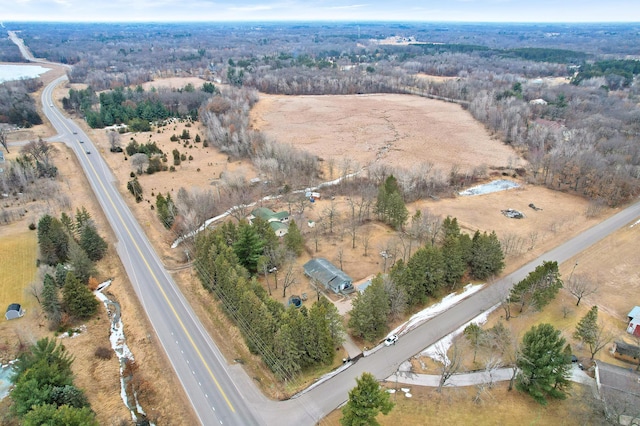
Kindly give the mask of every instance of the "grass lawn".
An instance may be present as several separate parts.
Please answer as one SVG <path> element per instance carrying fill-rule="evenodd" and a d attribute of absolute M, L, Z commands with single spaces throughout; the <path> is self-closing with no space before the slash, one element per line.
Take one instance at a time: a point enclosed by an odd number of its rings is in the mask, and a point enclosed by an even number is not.
<path fill-rule="evenodd" d="M 406 426 L 435 424 L 454 425 L 579 425 L 602 424 L 604 420 L 600 413 L 600 405 L 594 400 L 591 388 L 574 383 L 566 400 L 552 400 L 545 406 L 540 405 L 527 395 L 515 390 L 508 392 L 508 381 L 494 385 L 493 389 L 480 390 L 476 387 L 446 388 L 441 395 L 433 388 L 411 386 L 412 399 L 406 398 L 402 392 L 398 392 L 397 397 L 391 396 L 396 405 L 388 416 L 378 415 L 377 420 L 383 426 Z M 341 410 L 335 411 L 318 423 L 322 426 L 340 426 Z M 388 388 L 394 385 L 387 383 Z"/>
<path fill-rule="evenodd" d="M 35 299 L 28 293 L 29 286 L 34 280 L 36 273 L 37 241 L 37 235 L 36 231 L 27 230 L 25 225 L 25 232 L 10 233 L 10 235 L 3 235 L 0 241 L 0 309 L 4 312 L 9 304 L 14 303 L 18 303 L 22 305 L 23 309 L 28 309 L 36 303 Z"/>

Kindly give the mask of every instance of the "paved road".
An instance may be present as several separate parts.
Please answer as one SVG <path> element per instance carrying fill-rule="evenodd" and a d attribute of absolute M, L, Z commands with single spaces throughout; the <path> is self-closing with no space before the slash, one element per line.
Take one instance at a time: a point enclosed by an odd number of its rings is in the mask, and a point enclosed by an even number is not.
<path fill-rule="evenodd" d="M 252 425 L 264 423 L 256 418 L 248 407 L 242 395 L 226 372 L 224 359 L 175 284 L 166 271 L 142 230 L 116 188 L 113 176 L 99 152 L 86 134 L 70 120 L 64 117 L 53 105 L 51 94 L 54 86 L 66 80 L 64 75 L 46 87 L 41 96 L 44 112 L 58 132 L 57 138 L 63 141 L 73 149 L 118 240 L 117 249 L 135 291 L 153 326 L 159 340 L 164 349 L 202 424 L 211 425 Z"/>
<path fill-rule="evenodd" d="M 285 426 L 290 425 L 312 425 L 346 400 L 348 392 L 355 384 L 355 378 L 365 372 L 370 372 L 380 379 L 388 377 L 398 369 L 399 364 L 475 317 L 479 312 L 495 305 L 513 283 L 518 282 L 544 260 L 555 260 L 561 263 L 640 216 L 640 203 L 635 204 L 509 275 L 489 288 L 479 292 L 403 336 L 396 345 L 384 348 L 357 362 L 340 374 L 320 384 L 297 398 L 282 402 L 269 401 L 260 394 L 251 380 L 239 366 L 228 366 L 160 261 L 143 232 L 115 187 L 111 173 L 89 138 L 76 126 L 52 106 L 51 93 L 54 86 L 67 78 L 61 76 L 43 91 L 43 104 L 45 113 L 59 133 L 59 139 L 64 140 L 75 152 L 118 239 L 117 249 L 134 288 L 156 332 L 158 337 L 202 424 L 248 425 L 261 424 Z"/>

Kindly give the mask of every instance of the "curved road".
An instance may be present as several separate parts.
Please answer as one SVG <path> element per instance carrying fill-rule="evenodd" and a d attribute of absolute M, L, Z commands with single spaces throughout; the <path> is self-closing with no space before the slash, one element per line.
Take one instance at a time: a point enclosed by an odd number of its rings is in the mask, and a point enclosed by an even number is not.
<path fill-rule="evenodd" d="M 202 424 L 211 425 L 219 424 L 243 426 L 260 424 L 273 425 L 313 425 L 347 399 L 348 391 L 354 386 L 356 377 L 367 371 L 379 378 L 388 377 L 396 371 L 400 363 L 414 355 L 473 318 L 481 311 L 494 306 L 514 283 L 519 281 L 544 260 L 564 261 L 640 216 L 640 203 L 636 203 L 514 272 L 401 337 L 395 346 L 385 347 L 371 355 L 356 362 L 350 368 L 294 399 L 282 402 L 269 401 L 261 395 L 246 373 L 237 365 L 228 365 L 169 275 L 114 185 L 114 179 L 100 154 L 86 135 L 70 120 L 64 117 L 53 105 L 51 95 L 54 86 L 67 78 L 61 77 L 45 88 L 42 97 L 44 111 L 59 133 L 58 138 L 65 141 L 74 150 L 91 185 L 118 239 L 117 249 L 134 288 L 156 332 L 158 337 Z"/>

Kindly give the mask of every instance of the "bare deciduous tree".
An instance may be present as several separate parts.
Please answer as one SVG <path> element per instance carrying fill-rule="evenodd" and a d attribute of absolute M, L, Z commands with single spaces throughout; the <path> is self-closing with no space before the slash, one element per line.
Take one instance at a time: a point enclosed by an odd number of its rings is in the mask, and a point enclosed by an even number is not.
<path fill-rule="evenodd" d="M 141 175 L 148 166 L 149 162 L 149 158 L 146 154 L 142 153 L 136 153 L 130 157 L 130 161 L 135 170 L 138 175 Z"/>
<path fill-rule="evenodd" d="M 569 280 L 567 280 L 566 287 L 571 294 L 577 298 L 576 306 L 578 306 L 582 299 L 583 298 L 593 294 L 597 293 L 598 289 L 598 282 L 585 275 L 580 275 L 576 274 L 571 276 Z"/>
<path fill-rule="evenodd" d="M 284 276 L 282 284 L 283 292 L 283 298 L 285 298 L 287 289 L 297 283 L 297 279 L 294 274 L 295 258 L 292 256 L 287 256 L 287 257 L 283 265 L 284 267 Z"/>
<path fill-rule="evenodd" d="M 117 132 L 112 130 L 107 133 L 110 146 L 110 150 L 113 152 L 117 152 L 121 146 L 120 134 Z"/>
<path fill-rule="evenodd" d="M 441 393 L 443 388 L 451 377 L 452 376 L 459 371 L 462 363 L 462 351 L 459 350 L 457 342 L 454 342 L 448 352 L 446 347 L 440 343 L 437 344 L 436 349 L 436 354 L 442 364 L 440 368 L 440 378 L 437 392 Z"/>

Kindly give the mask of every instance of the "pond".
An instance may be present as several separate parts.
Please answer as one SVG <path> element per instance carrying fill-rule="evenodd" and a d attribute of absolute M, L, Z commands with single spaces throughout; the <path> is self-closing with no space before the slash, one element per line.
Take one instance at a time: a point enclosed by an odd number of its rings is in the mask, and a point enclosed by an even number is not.
<path fill-rule="evenodd" d="M 11 364 L 7 365 L 0 366 L 0 401 L 7 396 L 10 388 L 12 384 L 10 380 L 10 377 L 13 371 L 12 365 Z"/>
<path fill-rule="evenodd" d="M 46 72 L 50 70 L 49 68 L 45 68 L 41 66 L 37 65 L 16 65 L 0 64 L 0 83 L 3 83 L 7 81 L 17 80 L 25 78 L 35 78 Z"/>

